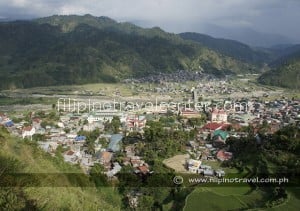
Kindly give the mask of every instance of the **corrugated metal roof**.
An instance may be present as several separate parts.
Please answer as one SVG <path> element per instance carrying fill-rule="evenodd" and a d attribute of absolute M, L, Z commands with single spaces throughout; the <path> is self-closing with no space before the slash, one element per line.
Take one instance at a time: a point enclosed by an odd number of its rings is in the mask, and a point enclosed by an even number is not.
<path fill-rule="evenodd" d="M 113 134 L 110 138 L 110 142 L 108 148 L 108 149 L 114 151 L 112 152 L 119 151 L 120 149 L 120 144 L 119 144 L 123 137 L 123 135 L 119 134 Z"/>

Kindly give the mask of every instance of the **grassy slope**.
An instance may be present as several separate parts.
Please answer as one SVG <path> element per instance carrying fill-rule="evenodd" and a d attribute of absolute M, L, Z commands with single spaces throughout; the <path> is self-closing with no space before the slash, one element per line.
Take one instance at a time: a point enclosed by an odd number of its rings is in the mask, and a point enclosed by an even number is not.
<path fill-rule="evenodd" d="M 284 56 L 280 58 L 272 63 L 270 65 L 272 69 L 263 74 L 259 77 L 258 81 L 264 84 L 276 86 L 287 87 L 285 88 L 299 89 L 300 87 L 300 50 L 298 50 L 286 56 Z"/>
<path fill-rule="evenodd" d="M 262 75 L 259 79 L 259 81 L 265 84 L 277 86 L 280 86 L 288 88 L 299 89 L 300 87 L 300 60 L 296 61 L 294 61 L 288 64 L 282 66 L 276 69 L 274 69 Z"/>
<path fill-rule="evenodd" d="M 201 188 L 197 188 L 193 193 L 188 196 L 186 201 L 186 205 L 184 209 L 186 211 L 191 211 L 196 210 L 200 208 L 204 210 L 229 210 L 248 209 L 261 207 L 259 206 L 263 204 L 265 196 L 267 195 L 263 192 L 259 191 L 251 191 L 250 187 L 246 186 L 241 187 L 223 187 Z"/>
<path fill-rule="evenodd" d="M 66 176 L 62 175 L 60 184 L 64 184 L 65 187 L 51 187 L 51 183 L 56 181 L 51 181 L 51 177 L 48 179 L 42 181 L 49 184 L 41 184 L 47 187 L 24 187 L 22 191 L 27 199 L 35 201 L 37 208 L 45 210 L 60 210 L 64 209 L 69 210 L 117 210 L 120 206 L 120 199 L 118 193 L 112 188 L 105 187 L 97 189 L 98 188 L 93 187 L 93 184 L 88 182 L 88 178 L 86 181 L 89 187 L 72 187 L 71 183 Z M 45 153 L 34 145 L 26 143 L 22 140 L 10 137 L 1 129 L 0 135 L 6 139 L 2 144 L 0 150 L 0 156 L 3 158 L 12 158 L 20 161 L 22 166 L 23 166 L 22 173 L 38 173 L 46 174 L 51 173 L 61 173 L 63 172 L 82 173 L 81 169 L 75 166 L 72 166 Z"/>
<path fill-rule="evenodd" d="M 278 211 L 287 210 L 299 210 L 300 208 L 300 188 L 298 187 L 294 187 L 296 188 L 289 188 L 287 191 L 289 195 L 288 196 L 288 200 L 284 203 L 283 204 L 273 208 L 267 209 L 270 210 Z"/>

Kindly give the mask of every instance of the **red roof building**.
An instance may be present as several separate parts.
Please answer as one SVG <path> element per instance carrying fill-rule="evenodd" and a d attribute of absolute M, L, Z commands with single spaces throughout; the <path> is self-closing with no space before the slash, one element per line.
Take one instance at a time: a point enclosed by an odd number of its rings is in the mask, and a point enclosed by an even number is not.
<path fill-rule="evenodd" d="M 233 156 L 231 152 L 228 152 L 224 150 L 219 150 L 217 154 L 217 159 L 220 159 L 218 160 L 223 161 L 230 160 L 232 157 Z"/>
<path fill-rule="evenodd" d="M 138 169 L 140 173 L 145 174 L 149 173 L 149 168 L 147 166 L 143 165 L 144 166 L 138 166 L 137 169 Z"/>
<path fill-rule="evenodd" d="M 135 128 L 141 129 L 145 127 L 146 123 L 146 119 L 145 116 L 143 116 L 131 115 L 126 118 L 126 125 L 129 130 L 133 130 Z"/>
<path fill-rule="evenodd" d="M 231 124 L 226 123 L 222 123 L 212 122 L 210 123 L 208 123 L 202 127 L 202 130 L 207 130 L 211 132 L 215 131 L 216 130 L 226 130 L 229 126 Z"/>

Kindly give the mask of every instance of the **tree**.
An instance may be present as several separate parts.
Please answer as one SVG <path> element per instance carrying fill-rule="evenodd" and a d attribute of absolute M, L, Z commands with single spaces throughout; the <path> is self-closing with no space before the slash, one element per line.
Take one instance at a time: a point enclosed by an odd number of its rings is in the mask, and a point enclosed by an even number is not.
<path fill-rule="evenodd" d="M 48 117 L 50 120 L 57 121 L 59 120 L 59 116 L 57 115 L 55 111 L 51 111 L 48 115 Z"/>
<path fill-rule="evenodd" d="M 151 127 L 149 127 L 144 129 L 144 133 L 145 139 L 147 142 L 153 142 L 158 141 L 166 137 L 166 134 L 161 123 L 160 122 L 156 122 L 150 121 L 151 122 L 147 122 L 147 125 Z"/>
<path fill-rule="evenodd" d="M 199 118 L 189 118 L 187 122 L 190 126 L 194 127 L 203 125 L 206 121 L 206 119 L 204 115 L 203 117 Z"/>
<path fill-rule="evenodd" d="M 152 196 L 145 195 L 141 195 L 143 196 L 139 197 L 138 201 L 138 205 L 137 210 L 151 210 L 152 206 L 153 206 L 154 200 Z"/>
<path fill-rule="evenodd" d="M 87 125 L 88 124 L 88 120 L 86 118 L 83 122 L 83 125 Z"/>
<path fill-rule="evenodd" d="M 267 132 L 268 132 L 268 131 L 270 128 L 270 126 L 266 120 L 263 120 L 261 127 L 260 125 L 259 133 L 264 134 Z"/>
<path fill-rule="evenodd" d="M 118 133 L 119 131 L 120 125 L 121 127 L 121 122 L 119 117 L 118 116 L 114 116 L 112 120 L 111 119 L 111 123 L 112 129 L 114 133 Z"/>
<path fill-rule="evenodd" d="M 91 169 L 90 172 L 91 180 L 95 183 L 96 187 L 99 187 L 106 186 L 108 183 L 106 175 L 104 174 L 104 170 L 105 170 L 103 166 L 99 164 L 95 164 Z"/>
<path fill-rule="evenodd" d="M 70 131 L 70 128 L 64 128 L 64 132 L 67 133 L 71 132 Z"/>
<path fill-rule="evenodd" d="M 103 138 L 99 138 L 99 142 L 102 146 L 102 148 L 106 148 L 108 146 L 108 142 L 106 138 L 102 137 Z"/>

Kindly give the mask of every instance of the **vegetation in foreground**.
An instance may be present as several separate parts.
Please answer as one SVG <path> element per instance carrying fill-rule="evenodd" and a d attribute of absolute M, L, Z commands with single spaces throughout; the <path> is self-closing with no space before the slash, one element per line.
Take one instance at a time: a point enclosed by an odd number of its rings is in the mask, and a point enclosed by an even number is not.
<path fill-rule="evenodd" d="M 77 166 L 73 166 L 64 162 L 63 158 L 60 156 L 53 157 L 39 149 L 37 145 L 29 141 L 19 140 L 10 136 L 4 127 L 0 129 L 0 176 L 18 172 L 31 174 L 34 179 L 26 177 L 34 184 L 29 185 L 28 181 L 17 180 L 14 176 L 13 187 L 8 187 L 8 181 L 1 180 L 0 195 L 0 207 L 6 210 L 96 210 L 116 210 L 120 209 L 121 203 L 120 197 L 117 190 L 111 187 L 106 187 L 96 188 L 95 184 L 86 176 L 84 176 L 82 170 Z M 81 175 L 80 180 L 75 180 L 63 173 L 71 173 Z M 61 181 L 53 181 L 51 173 L 57 175 L 55 178 Z M 84 184 L 82 187 L 80 184 Z"/>

